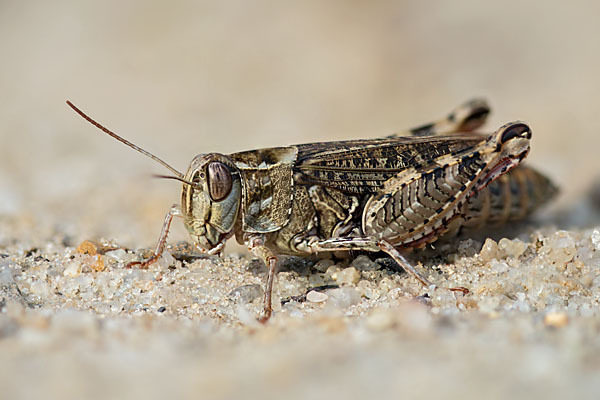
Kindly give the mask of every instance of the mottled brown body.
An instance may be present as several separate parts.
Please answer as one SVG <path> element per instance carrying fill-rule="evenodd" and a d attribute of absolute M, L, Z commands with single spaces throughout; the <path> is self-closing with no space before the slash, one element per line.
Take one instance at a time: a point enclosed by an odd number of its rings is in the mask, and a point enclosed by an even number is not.
<path fill-rule="evenodd" d="M 435 241 L 440 235 L 455 234 L 462 228 L 473 230 L 489 225 L 497 225 L 526 218 L 555 194 L 556 189 L 548 179 L 534 169 L 524 166 L 517 167 L 475 191 L 466 185 L 480 177 L 482 162 L 479 158 L 466 155 L 445 170 L 438 168 L 429 173 L 420 173 L 418 178 L 392 193 L 380 191 L 402 172 L 410 170 L 402 165 L 407 162 L 398 156 L 389 156 L 392 151 L 398 151 L 397 143 L 383 140 L 378 143 L 371 140 L 372 153 L 365 149 L 361 142 L 342 142 L 341 146 L 357 147 L 349 151 L 355 159 L 351 162 L 363 162 L 365 156 L 371 154 L 379 164 L 372 163 L 369 168 L 352 168 L 347 159 L 334 158 L 315 161 L 315 152 L 311 149 L 321 147 L 314 145 L 298 146 L 299 154 L 295 169 L 293 203 L 291 215 L 288 223 L 275 232 L 267 234 L 267 246 L 280 253 L 298 255 L 314 252 L 304 246 L 306 238 L 365 237 L 385 238 L 398 247 L 421 247 L 427 243 Z M 446 155 L 453 157 L 481 142 L 484 138 L 474 134 L 458 139 L 441 137 L 443 145 L 436 148 L 437 158 Z M 365 223 L 365 211 L 379 197 L 383 203 L 371 224 Z M 408 146 L 401 151 L 405 158 L 412 151 L 415 157 L 422 156 L 420 149 Z M 465 200 L 454 206 L 448 206 L 452 200 L 457 201 L 457 195 L 464 184 Z M 435 226 L 431 220 L 443 212 L 444 205 L 451 212 Z M 243 231 L 236 231 L 236 237 L 243 244 Z M 305 153 L 312 153 L 304 158 L 311 161 L 304 165 L 301 160 Z M 429 229 L 417 229 L 425 223 L 430 225 Z M 333 173 L 326 174 L 334 162 Z M 380 156 L 384 151 L 389 158 Z"/>
<path fill-rule="evenodd" d="M 456 235 L 460 232 L 469 232 L 493 228 L 510 222 L 521 221 L 525 219 L 554 196 L 556 192 L 555 186 L 543 175 L 532 168 L 525 166 L 520 166 L 495 180 L 469 198 L 455 218 L 442 228 L 438 228 L 435 236 L 430 236 L 424 241 L 415 240 L 404 244 L 404 247 L 421 247 L 436 240 L 440 236 L 448 237 Z M 367 200 L 373 195 L 364 195 L 346 194 L 336 189 L 319 186 L 296 185 L 294 192 L 294 200 L 290 221 L 285 227 L 269 236 L 268 246 L 278 250 L 280 254 L 300 255 L 307 254 L 305 250 L 297 249 L 295 242 L 307 233 L 324 238 L 355 236 L 359 237 L 363 234 L 360 218 Z M 235 233 L 239 243 L 243 245 L 243 233 L 239 231 Z M 409 190 L 404 190 L 405 199 L 409 197 Z M 388 215 L 393 213 L 393 209 L 389 209 Z"/>
<path fill-rule="evenodd" d="M 183 175 L 164 162 L 99 125 L 69 103 L 77 112 L 110 135 L 159 162 L 176 174 L 173 178 L 183 182 L 181 207 L 174 205 L 167 215 L 154 257 L 140 264 L 145 267 L 163 252 L 172 216 L 182 216 L 196 247 L 211 254 L 220 254 L 226 241 L 233 235 L 266 263 L 269 269 L 265 299 L 264 321 L 270 316 L 272 286 L 278 254 L 303 255 L 334 251 L 384 251 L 426 286 L 432 285 L 406 261 L 400 251 L 404 248 L 422 247 L 444 235 L 455 234 L 463 228 L 476 229 L 482 226 L 523 219 L 554 195 L 556 190 L 550 181 L 534 169 L 518 165 L 528 155 L 531 130 L 522 121 L 506 124 L 490 135 L 472 133 L 485 121 L 490 109 L 484 101 L 474 100 L 458 108 L 445 119 L 410 130 L 405 136 L 398 135 L 377 139 L 314 143 L 256 150 L 225 155 L 214 153 L 197 155 Z"/>

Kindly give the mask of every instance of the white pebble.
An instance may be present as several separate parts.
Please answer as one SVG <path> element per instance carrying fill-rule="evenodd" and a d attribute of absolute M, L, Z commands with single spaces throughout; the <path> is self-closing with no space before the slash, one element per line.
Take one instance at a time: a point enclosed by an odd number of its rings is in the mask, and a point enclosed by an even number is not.
<path fill-rule="evenodd" d="M 286 311 L 290 317 L 297 318 L 301 319 L 305 317 L 297 302 L 293 301 L 291 301 L 282 306 L 282 309 Z"/>
<path fill-rule="evenodd" d="M 493 259 L 490 263 L 490 267 L 492 271 L 498 273 L 502 273 L 506 272 L 509 268 L 508 264 L 505 262 L 498 261 L 497 259 Z"/>
<path fill-rule="evenodd" d="M 235 301 L 242 303 L 249 303 L 253 301 L 258 298 L 262 297 L 264 292 L 260 284 L 247 284 L 236 288 L 229 293 L 228 297 Z"/>
<path fill-rule="evenodd" d="M 161 268 L 166 269 L 175 264 L 176 259 L 172 256 L 170 252 L 165 250 L 161 256 L 158 261 L 158 264 Z"/>
<path fill-rule="evenodd" d="M 0 268 L 0 285 L 6 285 L 10 284 L 14 282 L 10 266 L 9 265 L 5 265 Z"/>
<path fill-rule="evenodd" d="M 498 252 L 498 245 L 493 239 L 487 238 L 481 250 L 480 255 L 482 261 L 487 262 L 491 261 L 491 260 L 499 257 Z"/>
<path fill-rule="evenodd" d="M 327 292 L 330 297 L 330 303 L 340 308 L 346 308 L 356 304 L 360 302 L 361 296 L 359 292 L 355 289 L 351 287 L 343 287 L 345 288 L 340 288 L 328 290 Z"/>
<path fill-rule="evenodd" d="M 375 270 L 380 269 L 380 265 L 372 261 L 368 256 L 364 255 L 360 255 L 351 263 L 351 267 L 352 267 L 360 271 L 371 271 Z"/>
<path fill-rule="evenodd" d="M 360 274 L 357 269 L 353 267 L 349 267 L 337 272 L 332 275 L 332 278 L 339 284 L 356 284 L 360 279 Z"/>
<path fill-rule="evenodd" d="M 123 249 L 116 249 L 118 250 L 114 250 L 106 252 L 105 255 L 111 259 L 112 259 L 118 262 L 126 262 L 130 260 L 131 259 L 131 255 L 130 255 Z"/>
<path fill-rule="evenodd" d="M 527 248 L 527 244 L 522 241 L 518 239 L 512 240 L 506 238 L 502 238 L 498 243 L 498 249 L 502 257 L 513 257 L 517 258 L 523 254 Z"/>
<path fill-rule="evenodd" d="M 74 277 L 80 274 L 81 270 L 81 265 L 77 262 L 73 261 L 73 262 L 68 263 L 63 272 L 63 276 L 70 277 Z"/>
<path fill-rule="evenodd" d="M 596 250 L 600 250 L 600 230 L 598 229 L 594 229 L 591 235 L 591 240 Z"/>
<path fill-rule="evenodd" d="M 312 303 L 320 303 L 325 301 L 328 299 L 328 295 L 324 293 L 311 290 L 306 296 L 307 301 L 311 302 Z"/>
<path fill-rule="evenodd" d="M 38 296 L 41 298 L 45 298 L 48 296 L 50 292 L 48 286 L 44 281 L 39 280 L 34 282 L 30 285 L 30 293 L 34 295 Z"/>
<path fill-rule="evenodd" d="M 572 233 L 567 231 L 561 231 L 557 231 L 554 235 L 549 238 L 549 242 L 552 247 L 561 248 L 570 248 L 575 247 L 575 240 Z"/>

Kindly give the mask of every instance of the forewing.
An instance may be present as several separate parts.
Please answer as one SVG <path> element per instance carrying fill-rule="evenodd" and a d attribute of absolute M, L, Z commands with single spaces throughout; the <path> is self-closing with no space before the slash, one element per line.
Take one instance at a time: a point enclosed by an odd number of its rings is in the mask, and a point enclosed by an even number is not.
<path fill-rule="evenodd" d="M 485 136 L 470 133 L 465 135 L 429 137 L 405 137 L 313 143 L 297 145 L 298 154 L 294 169 L 294 181 L 298 184 L 319 185 L 333 188 L 353 194 L 375 193 L 381 188 L 384 182 L 408 168 L 422 169 L 433 163 L 437 158 L 449 154 L 457 154 L 467 150 L 483 140 Z"/>

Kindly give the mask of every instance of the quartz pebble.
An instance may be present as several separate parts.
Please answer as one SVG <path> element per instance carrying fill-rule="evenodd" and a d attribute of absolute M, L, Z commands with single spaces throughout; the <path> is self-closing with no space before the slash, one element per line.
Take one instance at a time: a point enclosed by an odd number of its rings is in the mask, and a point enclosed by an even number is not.
<path fill-rule="evenodd" d="M 351 268 L 352 267 L 359 271 L 371 271 L 379 269 L 381 266 L 377 263 L 371 260 L 368 256 L 364 255 L 360 255 L 354 259 L 351 264 Z"/>
<path fill-rule="evenodd" d="M 10 264 L 6 263 L 4 265 L 0 265 L 0 285 L 8 285 L 14 282 L 10 266 Z"/>
<path fill-rule="evenodd" d="M 490 271 L 498 273 L 502 273 L 506 272 L 509 268 L 508 264 L 505 262 L 499 261 L 496 259 L 494 259 L 489 263 L 490 267 Z"/>
<path fill-rule="evenodd" d="M 342 288 L 331 289 L 327 291 L 330 299 L 330 304 L 340 308 L 346 308 L 359 303 L 361 298 L 360 293 L 355 289 L 351 287 L 344 287 Z"/>
<path fill-rule="evenodd" d="M 114 250 L 106 252 L 105 255 L 111 259 L 115 261 L 124 263 L 127 262 L 131 261 L 131 257 L 125 250 L 121 249 L 116 249 L 118 250 Z"/>
<path fill-rule="evenodd" d="M 336 264 L 333 260 L 329 259 L 322 259 L 313 265 L 313 268 L 321 272 L 326 272 L 329 268 Z"/>
<path fill-rule="evenodd" d="M 250 303 L 255 300 L 263 296 L 263 290 L 260 284 L 247 284 L 236 288 L 230 292 L 228 296 L 235 301 L 242 303 Z"/>
<path fill-rule="evenodd" d="M 501 238 L 497 245 L 500 256 L 504 258 L 509 257 L 513 257 L 517 258 L 523 254 L 527 248 L 527 244 L 522 241 L 518 239 L 512 240 L 505 238 Z"/>
<path fill-rule="evenodd" d="M 600 251 L 600 230 L 598 229 L 594 229 L 591 234 L 590 238 L 595 250 Z"/>
<path fill-rule="evenodd" d="M 481 260 L 484 262 L 488 262 L 499 257 L 498 245 L 493 239 L 487 238 L 484 243 L 480 253 Z"/>
<path fill-rule="evenodd" d="M 313 290 L 312 290 L 307 293 L 306 298 L 307 301 L 313 303 L 318 303 L 325 302 L 328 298 L 329 297 L 327 294 Z"/>
<path fill-rule="evenodd" d="M 41 297 L 47 297 L 50 293 L 48 285 L 44 281 L 40 280 L 37 280 L 30 285 L 29 290 L 32 295 L 35 295 Z"/>
<path fill-rule="evenodd" d="M 62 274 L 66 277 L 74 277 L 80 274 L 81 270 L 81 264 L 77 262 L 73 261 L 69 263 L 68 263 L 64 269 Z"/>
<path fill-rule="evenodd" d="M 169 267 L 175 264 L 175 259 L 171 254 L 169 251 L 164 251 L 160 258 L 158 260 L 158 265 L 162 268 L 164 269 Z"/>
<path fill-rule="evenodd" d="M 355 284 L 359 281 L 361 276 L 359 271 L 354 267 L 349 267 L 339 271 L 335 272 L 331 277 L 339 284 Z"/>
<path fill-rule="evenodd" d="M 571 233 L 566 231 L 558 231 L 544 241 L 544 245 L 543 249 L 546 253 L 551 261 L 556 264 L 563 264 L 571 261 L 576 254 L 577 250 L 576 251 L 575 238 Z"/>

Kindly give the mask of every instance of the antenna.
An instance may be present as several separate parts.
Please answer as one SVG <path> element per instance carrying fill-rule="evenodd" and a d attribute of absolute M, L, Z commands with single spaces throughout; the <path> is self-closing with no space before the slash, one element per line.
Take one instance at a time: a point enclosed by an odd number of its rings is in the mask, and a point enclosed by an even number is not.
<path fill-rule="evenodd" d="M 110 136 L 126 145 L 131 148 L 137 151 L 159 163 L 172 172 L 181 180 L 183 179 L 183 174 L 171 166 L 167 163 L 156 156 L 132 143 L 111 131 L 97 122 L 87 115 L 77 107 L 68 100 L 65 102 L 76 112 L 82 117 L 90 123 Z"/>
<path fill-rule="evenodd" d="M 163 175 L 154 174 L 152 175 L 154 178 L 169 179 L 176 180 L 195 188 L 198 188 L 198 185 L 192 182 L 186 180 L 180 177 L 175 176 Z"/>

